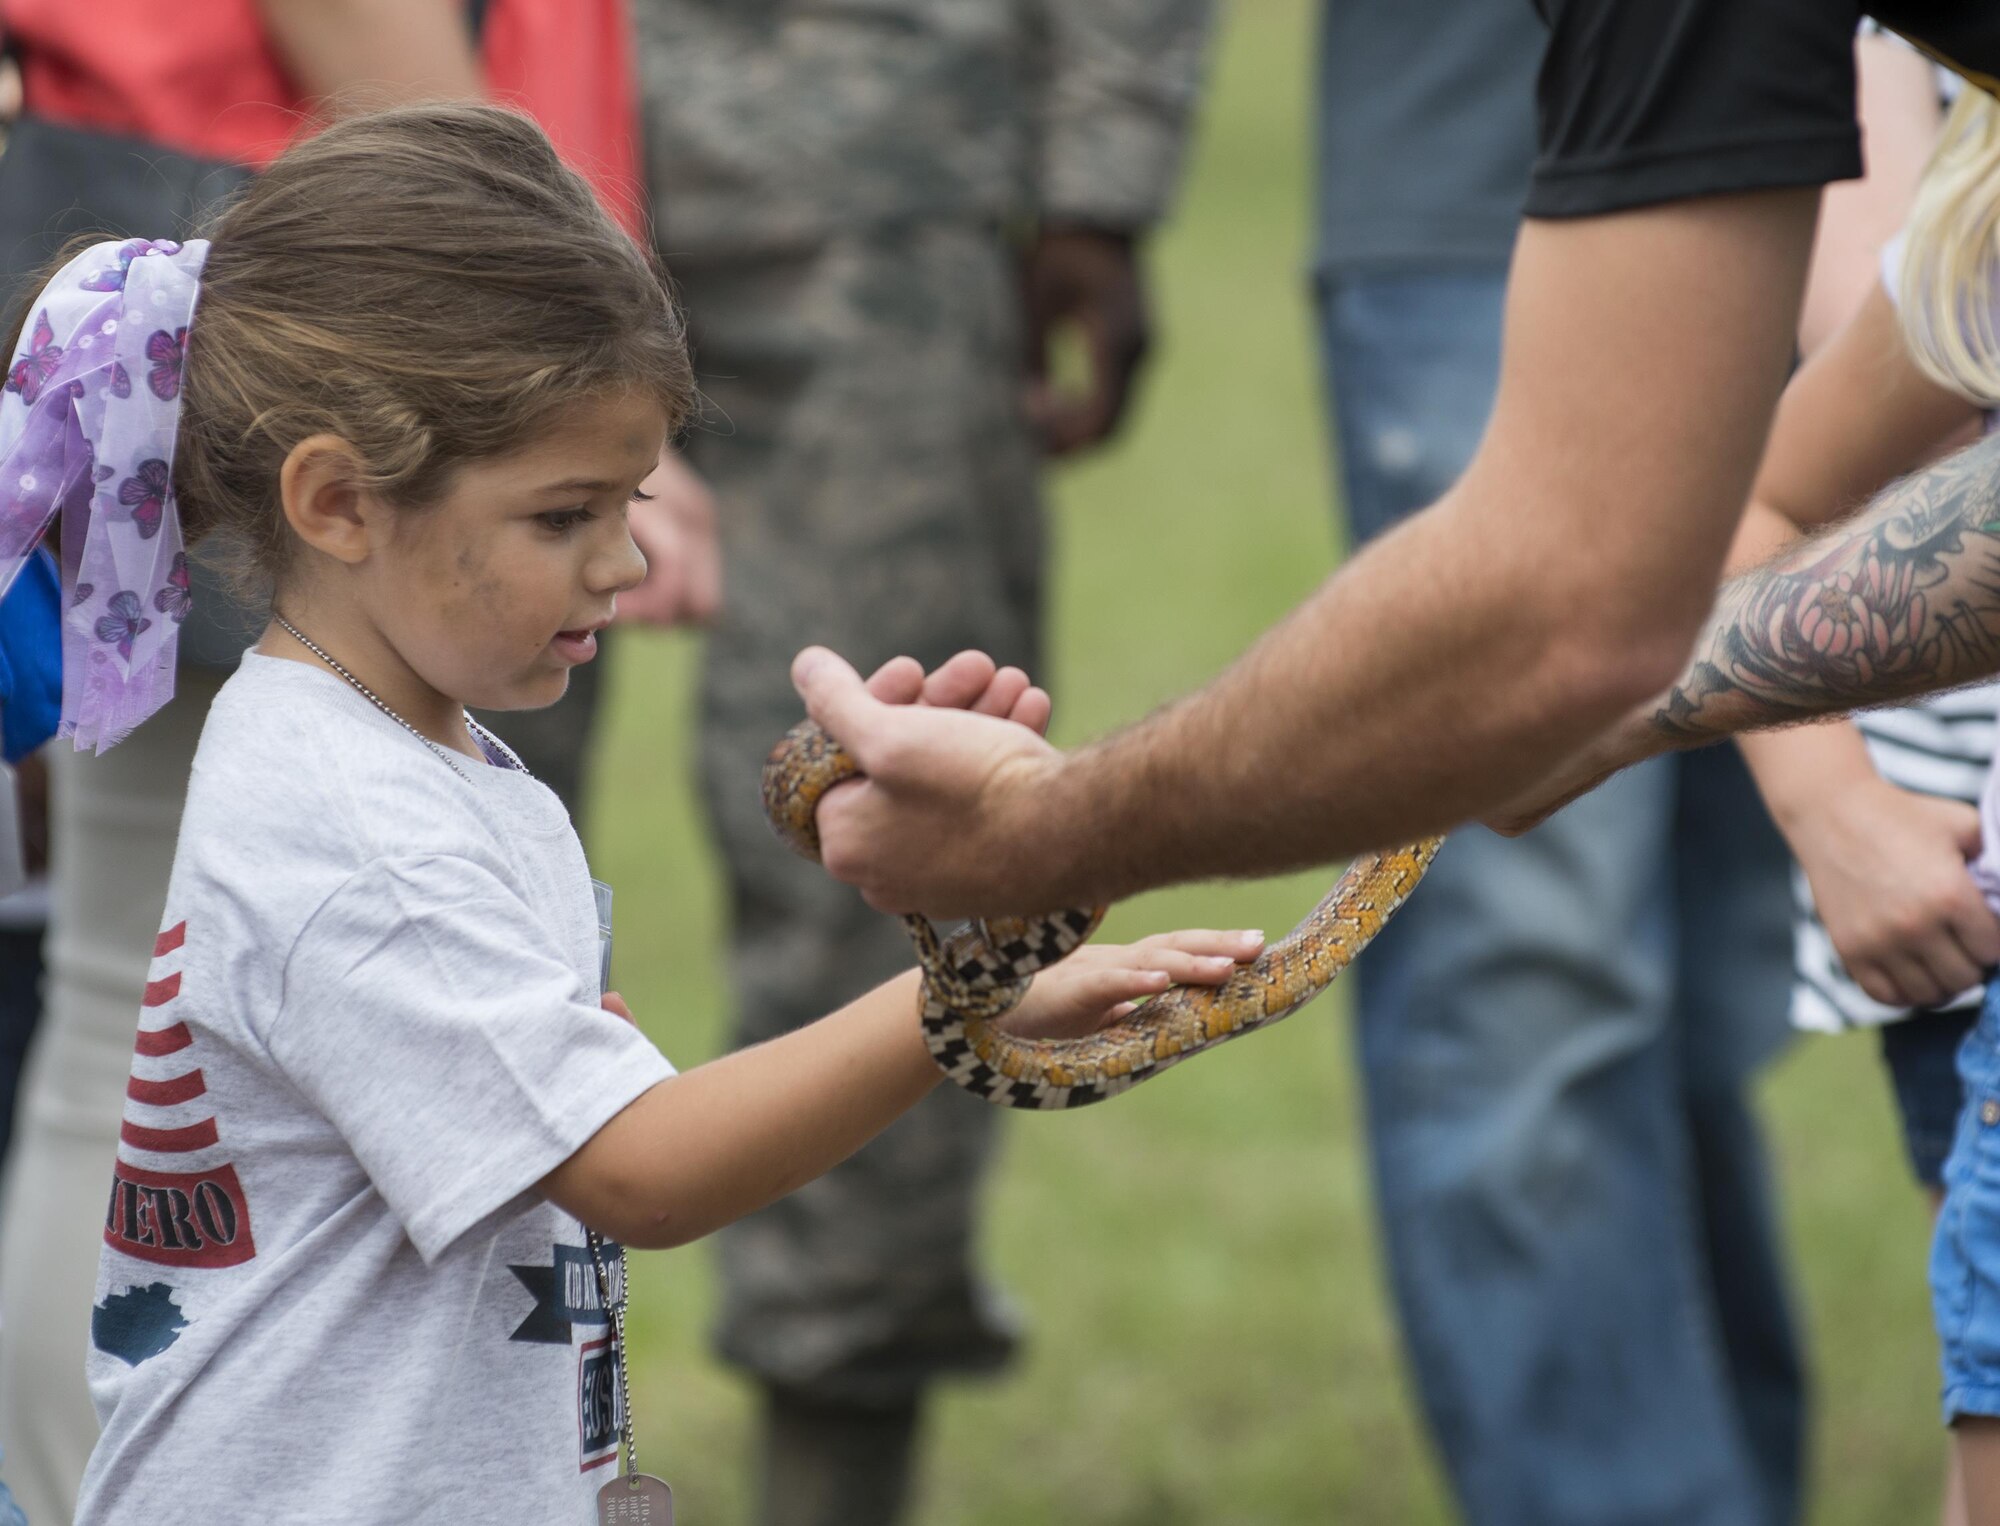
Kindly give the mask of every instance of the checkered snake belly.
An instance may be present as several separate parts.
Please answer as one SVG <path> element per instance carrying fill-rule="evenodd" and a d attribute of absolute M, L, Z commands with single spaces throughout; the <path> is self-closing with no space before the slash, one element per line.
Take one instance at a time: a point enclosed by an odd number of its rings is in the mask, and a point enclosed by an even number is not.
<path fill-rule="evenodd" d="M 920 915 L 903 918 L 923 969 L 920 1021 L 930 1053 L 950 1080 L 998 1105 L 1039 1110 L 1066 1110 L 1109 1098 L 1207 1048 L 1273 1024 L 1292 1014 L 1325 989 L 1378 933 L 1420 881 L 1442 841 L 1432 838 L 1392 851 L 1364 854 L 1353 862 L 1325 898 L 1298 926 L 1215 987 L 1176 986 L 1145 1001 L 1126 1019 L 1090 1035 L 1068 1040 L 1033 1040 L 1008 1034 L 996 1022 L 1023 998 L 1035 973 L 1059 961 L 1087 940 L 1103 918 L 1105 908 L 1070 909 L 1043 916 L 978 920 L 945 937 Z M 859 773 L 851 758 L 812 721 L 795 726 L 775 748 L 763 771 L 763 797 L 767 814 L 782 839 L 807 858 L 818 859 L 817 804 L 831 786 Z"/>

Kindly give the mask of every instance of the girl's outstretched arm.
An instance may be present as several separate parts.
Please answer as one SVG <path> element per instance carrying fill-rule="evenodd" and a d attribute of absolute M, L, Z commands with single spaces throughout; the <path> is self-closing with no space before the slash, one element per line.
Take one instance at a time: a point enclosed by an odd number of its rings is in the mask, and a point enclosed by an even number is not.
<path fill-rule="evenodd" d="M 538 1186 L 545 1196 L 589 1226 L 635 1248 L 665 1248 L 694 1240 L 808 1183 L 853 1153 L 927 1094 L 941 1077 L 924 1045 L 917 1016 L 918 978 L 914 971 L 885 984 L 816 1023 L 661 1082 L 632 1102 Z M 1007 1027 L 1042 1038 L 1082 1034 L 1124 1015 L 1130 1001 L 1162 991 L 1170 983 L 1213 985 L 1262 950 L 1261 934 L 1189 930 L 1130 945 L 1083 951 L 1041 975 Z"/>

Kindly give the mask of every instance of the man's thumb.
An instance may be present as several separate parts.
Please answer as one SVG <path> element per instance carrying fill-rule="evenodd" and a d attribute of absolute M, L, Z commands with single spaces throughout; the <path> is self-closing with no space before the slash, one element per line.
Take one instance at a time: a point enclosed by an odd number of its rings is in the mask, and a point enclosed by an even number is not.
<path fill-rule="evenodd" d="M 868 692 L 858 672 L 840 656 L 822 647 L 808 647 L 796 656 L 791 671 L 793 685 L 805 703 L 809 716 L 852 753 L 866 724 L 867 711 L 878 704 Z"/>

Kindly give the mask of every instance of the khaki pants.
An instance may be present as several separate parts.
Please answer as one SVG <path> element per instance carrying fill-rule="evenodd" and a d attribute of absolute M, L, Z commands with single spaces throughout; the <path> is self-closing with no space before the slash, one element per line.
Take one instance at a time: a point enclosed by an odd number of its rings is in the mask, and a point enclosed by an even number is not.
<path fill-rule="evenodd" d="M 701 701 L 702 793 L 727 877 L 737 1044 L 761 1041 L 825 1014 L 913 961 L 903 929 L 779 843 L 763 818 L 757 780 L 769 747 L 803 713 L 787 672 L 800 646 L 823 642 L 866 670 L 899 653 L 932 665 L 969 646 L 1036 671 L 1042 555 L 1037 455 L 1021 410 L 1021 306 L 1012 250 L 997 229 L 942 223 L 858 232 L 797 252 L 674 260 L 711 416 L 689 436 L 687 455 L 717 493 L 726 607 L 707 644 Z M 995 1369 L 1011 1354 L 1014 1324 L 974 1264 L 978 1196 L 999 1121 L 992 1106 L 946 1086 L 834 1172 L 718 1235 L 724 1296 L 717 1342 L 726 1357 L 768 1383 L 827 1404 L 904 1404 L 938 1374 Z"/>

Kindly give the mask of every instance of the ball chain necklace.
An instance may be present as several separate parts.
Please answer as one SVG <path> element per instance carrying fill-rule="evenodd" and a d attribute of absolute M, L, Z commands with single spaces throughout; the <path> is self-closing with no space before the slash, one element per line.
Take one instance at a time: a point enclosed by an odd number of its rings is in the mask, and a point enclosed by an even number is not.
<path fill-rule="evenodd" d="M 673 1526 L 672 1492 L 664 1480 L 638 1471 L 626 1355 L 625 1313 L 629 1294 L 629 1261 L 624 1247 L 619 1245 L 616 1299 L 603 1255 L 604 1236 L 586 1226 L 585 1233 L 602 1309 L 612 1328 L 611 1364 L 617 1380 L 616 1426 L 624 1460 L 624 1473 L 599 1490 L 597 1508 L 600 1526 Z M 425 745 L 470 785 L 471 777 L 444 747 L 419 730 L 351 672 L 275 609 L 272 616 L 279 626 L 384 714 Z M 531 774 L 507 745 L 466 713 L 467 726 L 490 754 L 505 760 L 505 766 L 532 778 Z"/>

